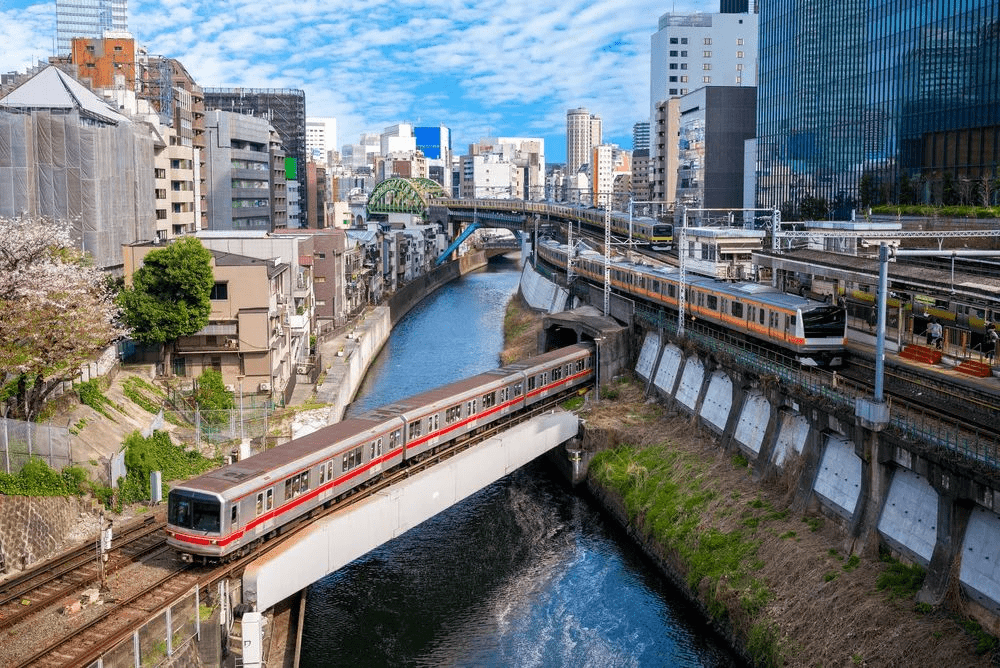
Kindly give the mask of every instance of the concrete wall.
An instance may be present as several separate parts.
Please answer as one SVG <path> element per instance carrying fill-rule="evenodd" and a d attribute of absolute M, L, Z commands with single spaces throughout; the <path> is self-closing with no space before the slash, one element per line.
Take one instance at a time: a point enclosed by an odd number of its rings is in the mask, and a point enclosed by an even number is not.
<path fill-rule="evenodd" d="M 872 553 L 880 547 L 888 547 L 897 557 L 927 568 L 927 578 L 917 600 L 935 605 L 943 602 L 947 592 L 959 589 L 966 595 L 967 611 L 994 635 L 1000 630 L 1000 492 L 967 465 L 934 447 L 896 437 L 891 430 L 872 432 L 842 408 L 822 407 L 784 387 L 767 384 L 752 374 L 724 367 L 711 358 L 686 353 L 654 332 L 647 332 L 634 370 L 647 383 L 649 391 L 718 437 L 721 447 L 739 452 L 748 458 L 758 479 L 791 475 L 797 509 L 820 512 L 843 528 L 851 551 Z"/>

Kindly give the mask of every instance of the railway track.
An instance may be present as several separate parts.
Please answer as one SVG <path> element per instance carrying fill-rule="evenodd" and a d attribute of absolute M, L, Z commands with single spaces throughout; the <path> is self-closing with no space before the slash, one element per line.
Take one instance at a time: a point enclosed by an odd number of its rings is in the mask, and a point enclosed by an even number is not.
<path fill-rule="evenodd" d="M 100 584 L 101 570 L 98 561 L 96 540 L 78 546 L 0 585 L 0 632 L 71 595 Z M 150 516 L 120 528 L 114 536 L 104 571 L 106 576 L 141 559 L 166 544 L 162 530 L 166 523 L 161 513 L 160 517 Z"/>
<path fill-rule="evenodd" d="M 187 596 L 193 589 L 207 586 L 224 577 L 238 577 L 247 565 L 308 528 L 310 521 L 335 513 L 464 451 L 508 428 L 550 410 L 573 392 L 550 399 L 498 426 L 494 425 L 426 456 L 410 465 L 389 472 L 371 484 L 316 511 L 249 553 L 228 563 L 209 566 L 182 563 L 173 553 L 167 554 L 162 519 L 144 521 L 130 533 L 127 542 L 123 532 L 118 548 L 124 561 L 126 544 L 139 545 L 150 536 L 157 536 L 157 547 L 145 550 L 145 556 L 159 549 L 164 556 L 157 567 L 160 572 L 146 585 L 119 599 L 110 599 L 82 623 L 59 634 L 27 655 L 15 657 L 11 666 L 39 668 L 89 665 L 128 639 L 134 630 L 146 624 L 153 615 Z M 36 597 L 58 580 L 60 593 L 49 596 L 50 601 L 65 598 L 67 591 L 77 592 L 94 582 L 86 565 L 76 563 L 81 559 L 96 564 L 96 547 L 88 544 L 6 584 L 0 592 L 9 604 L 18 605 L 23 595 L 32 591 Z M 24 617 L 0 619 L 0 631 L 9 629 Z M 134 562 L 142 558 L 136 546 Z"/>

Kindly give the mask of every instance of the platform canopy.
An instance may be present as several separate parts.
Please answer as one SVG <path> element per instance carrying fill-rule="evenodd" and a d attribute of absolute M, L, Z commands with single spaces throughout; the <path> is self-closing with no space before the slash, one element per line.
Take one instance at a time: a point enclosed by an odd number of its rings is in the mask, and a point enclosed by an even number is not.
<path fill-rule="evenodd" d="M 415 215 L 425 216 L 432 200 L 449 198 L 448 194 L 441 185 L 434 181 L 424 178 L 392 178 L 381 182 L 375 188 L 368 199 L 367 208 L 369 214 L 409 213 Z"/>

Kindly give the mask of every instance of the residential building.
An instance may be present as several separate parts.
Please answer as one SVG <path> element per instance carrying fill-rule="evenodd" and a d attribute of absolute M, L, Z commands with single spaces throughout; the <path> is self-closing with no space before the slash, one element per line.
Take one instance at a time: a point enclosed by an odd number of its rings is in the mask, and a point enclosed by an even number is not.
<path fill-rule="evenodd" d="M 629 188 L 625 188 L 624 193 L 620 192 L 618 200 L 614 197 L 616 180 L 620 190 L 623 185 L 618 178 L 624 175 L 631 176 L 631 156 L 628 152 L 613 144 L 601 144 L 593 148 L 590 162 L 592 166 L 592 179 L 591 190 L 593 194 L 592 205 L 603 207 L 609 204 L 612 209 L 620 211 L 626 209 Z M 624 202 L 620 199 L 624 196 Z"/>
<path fill-rule="evenodd" d="M 642 122 L 638 122 L 633 125 L 632 142 L 632 148 L 633 152 L 643 150 L 648 150 L 650 146 L 650 122 L 646 121 Z"/>
<path fill-rule="evenodd" d="M 760 19 L 761 72 L 757 111 L 757 206 L 781 208 L 785 215 L 794 214 L 805 196 L 826 201 L 834 218 L 848 218 L 851 209 L 886 203 L 968 204 L 981 202 L 986 193 L 995 205 L 998 191 L 989 185 L 1000 166 L 1000 73 L 1000 4 L 979 0 L 915 3 L 878 2 L 863 11 L 850 4 L 828 0 L 807 4 L 785 0 L 762 3 Z"/>
<path fill-rule="evenodd" d="M 567 190 L 563 198 L 567 201 L 576 202 L 589 200 L 589 187 L 586 200 L 580 190 L 578 185 L 579 179 L 577 173 L 585 169 L 586 175 L 590 173 L 591 152 L 594 147 L 603 143 L 602 124 L 600 116 L 591 114 L 587 109 L 582 107 L 567 111 L 567 136 L 566 145 L 567 159 L 565 171 L 566 177 L 566 187 L 574 190 Z M 590 180 L 585 177 L 584 181 Z"/>
<path fill-rule="evenodd" d="M 327 227 L 326 215 L 331 196 L 327 171 L 325 163 L 310 160 L 306 164 L 306 180 L 307 204 L 306 209 L 309 213 L 308 228 L 315 229 L 322 229 Z"/>
<path fill-rule="evenodd" d="M 337 118 L 323 117 L 311 117 L 306 119 L 306 142 L 307 160 L 311 160 L 326 166 L 332 164 L 331 155 L 337 151 Z"/>
<path fill-rule="evenodd" d="M 654 128 L 658 104 L 673 97 L 683 96 L 699 88 L 709 86 L 757 86 L 757 43 L 758 14 L 746 12 L 730 13 L 723 10 L 724 13 L 665 13 L 659 19 L 657 32 L 651 36 L 650 102 L 650 118 Z M 659 155 L 658 144 L 654 140 L 651 146 L 651 159 L 655 162 Z M 738 1 L 725 3 L 726 9 L 748 5 Z"/>
<path fill-rule="evenodd" d="M 679 98 L 675 97 L 657 103 L 653 124 L 654 129 L 650 160 L 650 177 L 651 199 L 657 202 L 662 202 L 663 209 L 673 209 L 676 199 L 676 194 L 678 159 L 678 150 L 677 145 L 680 125 Z"/>
<path fill-rule="evenodd" d="M 651 201 L 651 173 L 649 156 L 650 150 L 647 148 L 633 151 L 632 158 L 631 201 L 636 202 L 647 202 Z M 644 211 L 650 207 L 644 205 Z"/>
<path fill-rule="evenodd" d="M 126 33 L 113 36 L 89 37 L 74 37 L 71 41 L 70 61 L 76 66 L 75 77 L 82 83 L 93 90 L 111 88 L 122 86 L 132 91 L 136 90 L 137 59 L 134 39 Z"/>
<path fill-rule="evenodd" d="M 207 177 L 206 206 L 208 229 L 217 230 L 271 231 L 282 226 L 279 192 L 283 183 L 285 156 L 280 150 L 280 140 L 269 123 L 258 117 L 210 109 L 206 114 L 206 125 L 208 137 L 206 152 Z"/>
<path fill-rule="evenodd" d="M 56 22 L 57 54 L 62 55 L 69 54 L 72 48 L 72 39 L 76 37 L 99 38 L 110 32 L 128 33 L 128 0 L 56 0 Z"/>
<path fill-rule="evenodd" d="M 219 370 L 226 384 L 246 394 L 253 394 L 276 400 L 282 398 L 287 402 L 294 388 L 297 362 L 309 354 L 308 316 L 296 314 L 291 304 L 295 281 L 289 263 L 279 260 L 262 259 L 213 250 L 211 264 L 215 282 L 211 294 L 211 311 L 208 324 L 194 335 L 179 338 L 174 342 L 168 369 L 160 370 L 166 375 L 195 378 L 207 369 Z M 158 247 L 150 243 L 122 246 L 126 283 L 141 265 L 143 257 Z"/>
<path fill-rule="evenodd" d="M 700 88 L 680 98 L 680 113 L 677 194 L 677 205 L 689 208 L 742 208 L 743 202 L 745 141 L 754 137 L 756 102 L 756 90 L 751 87 L 736 87 L 715 86 Z"/>
<path fill-rule="evenodd" d="M 470 145 L 468 156 L 462 156 L 460 161 L 461 166 L 459 188 L 460 197 L 482 197 L 507 198 L 538 201 L 545 198 L 545 165 L 544 138 L 498 137 L 481 139 L 478 143 Z M 494 156 L 477 162 L 475 156 Z M 510 174 L 505 174 L 503 164 L 508 166 Z"/>
<path fill-rule="evenodd" d="M 288 227 L 306 227 L 308 216 L 305 199 L 301 195 L 300 179 L 304 179 L 307 159 L 306 138 L 306 104 L 304 91 L 293 89 L 209 88 L 204 88 L 205 109 L 215 109 L 243 115 L 251 115 L 267 120 L 279 135 L 285 155 L 290 159 L 286 169 L 286 176 L 288 196 L 287 203 Z"/>
<path fill-rule="evenodd" d="M 74 238 L 93 258 L 96 266 L 113 271 L 121 268 L 121 245 L 155 238 L 154 152 L 155 132 L 145 123 L 135 123 L 57 67 L 48 65 L 0 100 L 0 144 L 8 151 L 0 168 L 0 215 L 11 217 L 49 218 L 72 221 Z"/>

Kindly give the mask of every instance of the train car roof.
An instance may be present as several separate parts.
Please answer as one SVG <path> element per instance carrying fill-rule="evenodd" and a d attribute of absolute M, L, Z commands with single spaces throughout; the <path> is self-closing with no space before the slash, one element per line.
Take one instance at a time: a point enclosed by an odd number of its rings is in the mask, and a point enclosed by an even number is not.
<path fill-rule="evenodd" d="M 177 485 L 177 487 L 192 488 L 208 492 L 222 493 L 252 480 L 260 480 L 268 474 L 302 459 L 328 446 L 341 442 L 346 444 L 358 436 L 365 436 L 360 440 L 366 440 L 391 427 L 390 421 L 377 421 L 365 416 L 360 416 L 347 419 L 274 447 L 235 463 L 213 470 Z"/>

